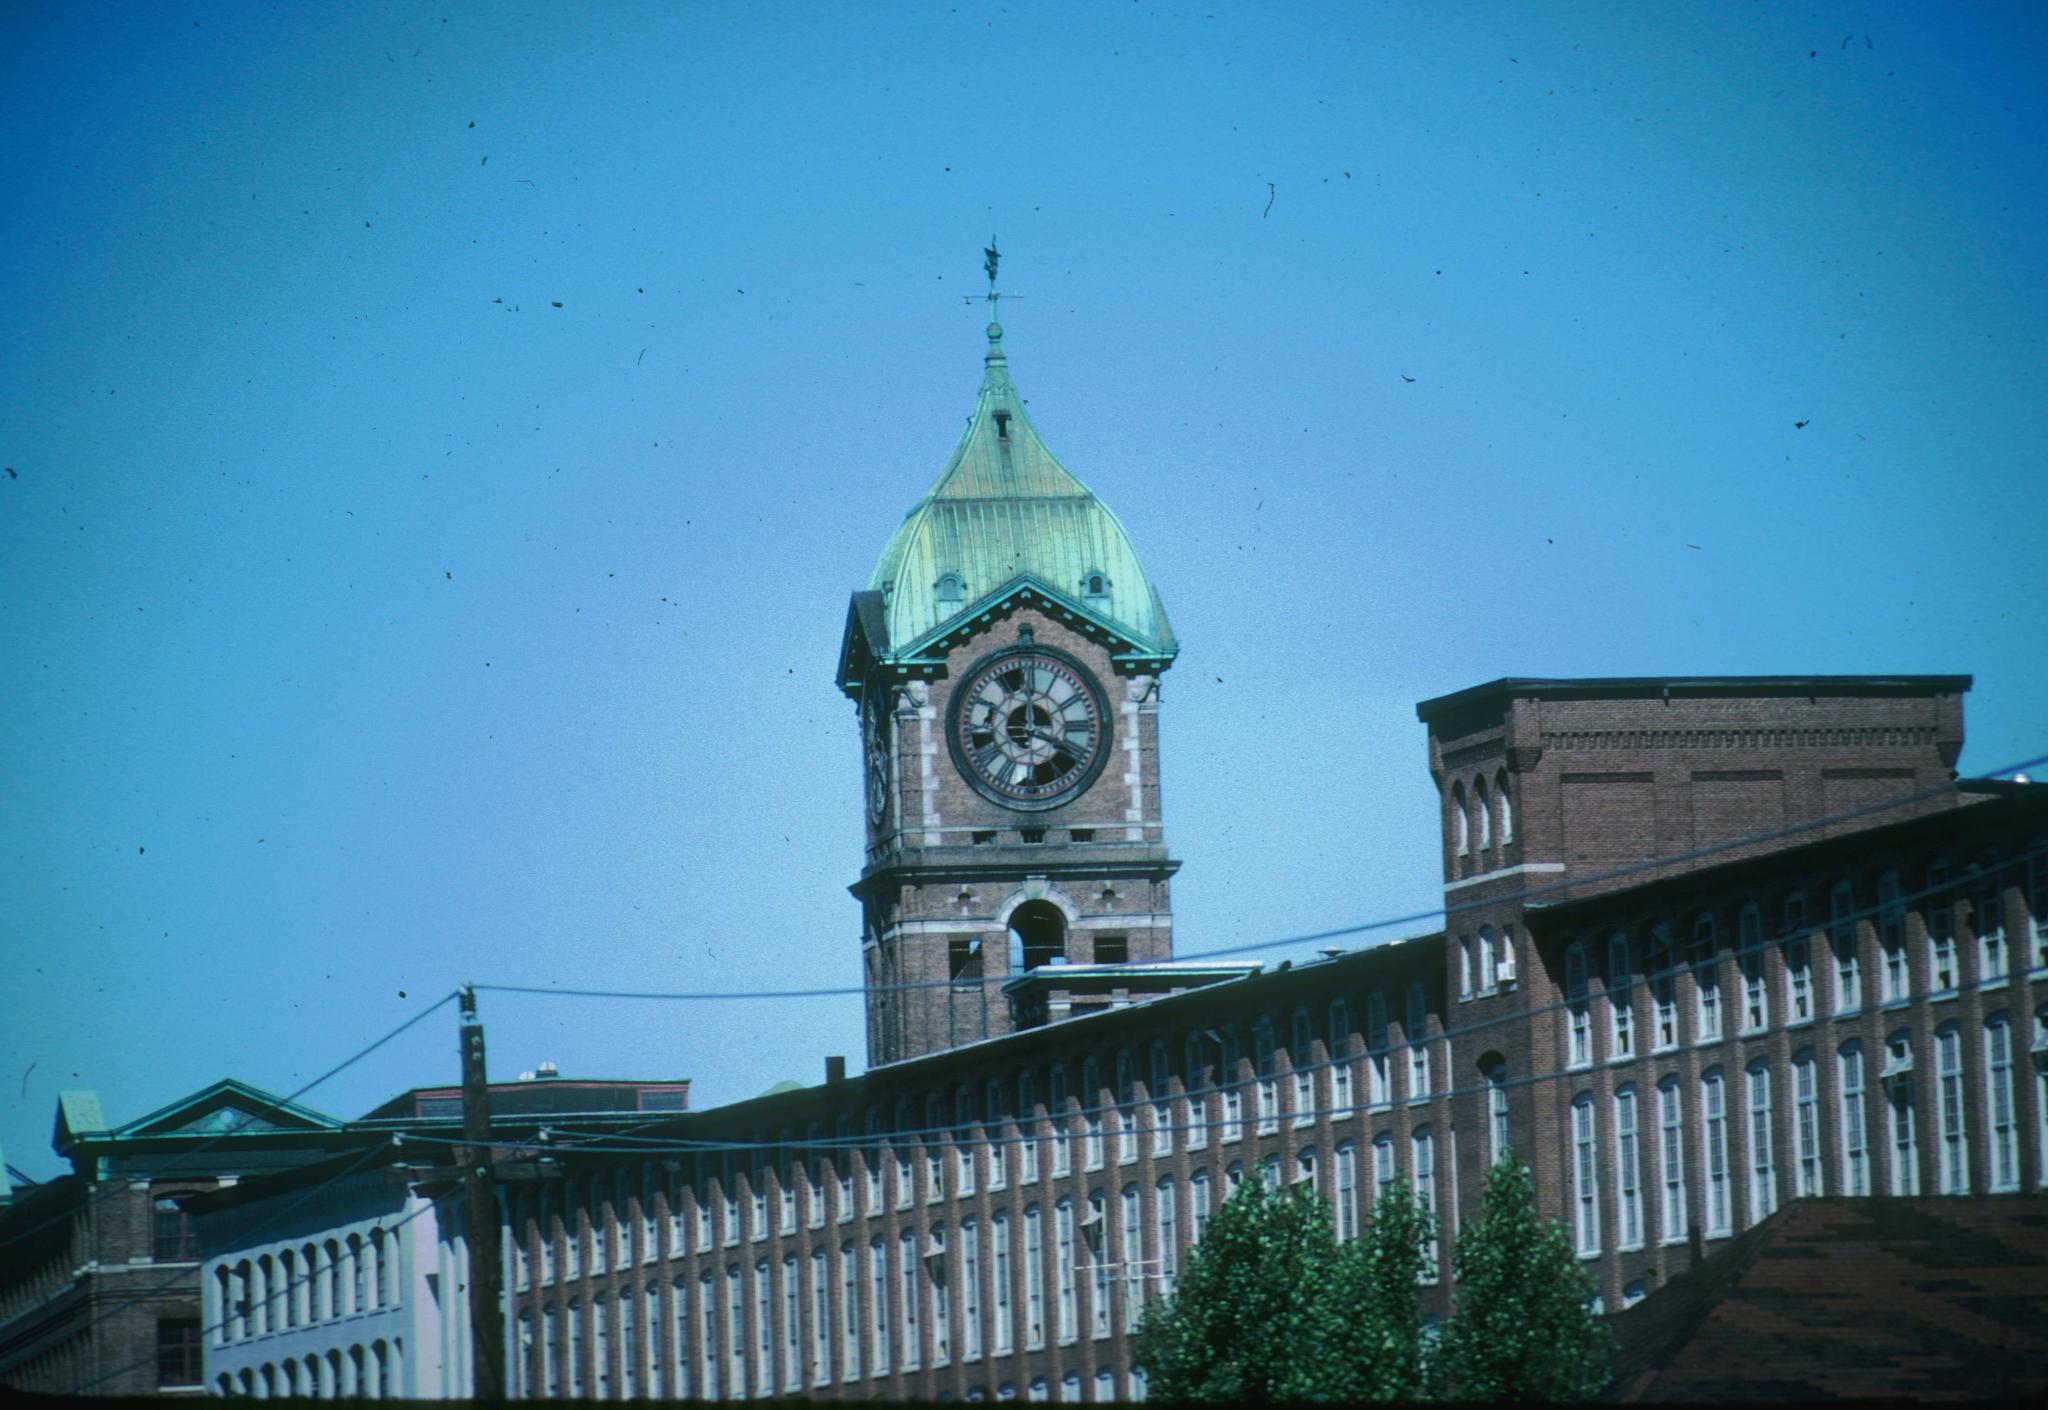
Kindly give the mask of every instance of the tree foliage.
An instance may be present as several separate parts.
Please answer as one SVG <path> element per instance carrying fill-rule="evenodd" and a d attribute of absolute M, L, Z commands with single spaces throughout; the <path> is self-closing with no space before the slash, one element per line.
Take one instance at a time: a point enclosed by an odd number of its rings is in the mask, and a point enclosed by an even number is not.
<path fill-rule="evenodd" d="M 1466 1225 L 1455 1242 L 1454 1314 L 1438 1338 L 1425 1333 L 1418 1290 L 1437 1231 L 1433 1214 L 1398 1180 L 1377 1204 L 1360 1240 L 1339 1244 L 1334 1237 L 1327 1205 L 1305 1184 L 1281 1192 L 1247 1179 L 1213 1216 L 1187 1258 L 1172 1293 L 1151 1302 L 1135 1334 L 1135 1359 L 1147 1369 L 1150 1393 L 1161 1398 L 1255 1403 L 1417 1400 L 1582 1400 L 1596 1393 L 1607 1379 L 1608 1333 L 1590 1309 L 1592 1283 L 1559 1224 L 1535 1216 L 1529 1170 L 1510 1157 L 1490 1171 L 1480 1219 Z"/>
<path fill-rule="evenodd" d="M 1592 1278 L 1574 1254 L 1568 1234 L 1558 1221 L 1537 1219 L 1529 1169 L 1510 1155 L 1489 1171 L 1480 1218 L 1461 1229 L 1454 1248 L 1454 1314 L 1445 1327 L 1436 1356 L 1436 1377 L 1444 1393 L 1459 1400 L 1585 1400 L 1598 1392 L 1609 1375 L 1610 1333 L 1590 1308 L 1595 1289 Z"/>
<path fill-rule="evenodd" d="M 1423 1397 L 1427 1383 L 1422 1314 L 1417 1289 L 1425 1271 L 1425 1255 L 1436 1236 L 1436 1219 L 1401 1178 L 1377 1201 L 1361 1240 L 1340 1246 L 1331 1293 L 1342 1336 L 1325 1374 L 1330 1399 L 1350 1401 L 1415 1400 Z"/>
<path fill-rule="evenodd" d="M 1173 1293 L 1150 1302 L 1135 1335 L 1135 1356 L 1147 1369 L 1148 1393 L 1162 1398 L 1263 1404 L 1315 1398 L 1316 1370 L 1333 1338 L 1332 1303 L 1327 1294 L 1337 1249 L 1326 1206 L 1304 1185 L 1274 1192 L 1252 1177 L 1215 1211 L 1178 1276 Z"/>

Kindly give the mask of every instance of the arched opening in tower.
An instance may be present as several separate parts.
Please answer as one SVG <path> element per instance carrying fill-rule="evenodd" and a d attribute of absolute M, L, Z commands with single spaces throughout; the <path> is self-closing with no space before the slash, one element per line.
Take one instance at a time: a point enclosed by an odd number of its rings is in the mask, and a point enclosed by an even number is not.
<path fill-rule="evenodd" d="M 1018 905 L 1009 920 L 1011 961 L 1013 972 L 1019 972 L 1050 964 L 1064 964 L 1066 960 L 1066 921 L 1060 910 L 1049 901 L 1035 900 Z"/>

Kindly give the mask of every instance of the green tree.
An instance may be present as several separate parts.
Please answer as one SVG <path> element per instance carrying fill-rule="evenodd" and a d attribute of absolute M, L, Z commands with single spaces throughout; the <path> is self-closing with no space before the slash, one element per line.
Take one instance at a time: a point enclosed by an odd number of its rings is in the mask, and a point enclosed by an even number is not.
<path fill-rule="evenodd" d="M 1177 1277 L 1173 1293 L 1150 1302 L 1134 1337 L 1135 1359 L 1147 1369 L 1149 1394 L 1167 1399 L 1267 1403 L 1332 1398 L 1330 1366 L 1341 1337 L 1337 1302 L 1330 1294 L 1337 1274 L 1338 1254 L 1327 1207 L 1305 1184 L 1278 1192 L 1253 1175 L 1211 1217 Z"/>
<path fill-rule="evenodd" d="M 1511 1155 L 1489 1171 L 1479 1220 L 1465 1224 L 1454 1245 L 1454 1313 L 1440 1337 L 1434 1367 L 1441 1392 L 1468 1401 L 1524 1400 L 1569 1401 L 1590 1399 L 1610 1378 L 1610 1332 L 1590 1309 L 1595 1284 L 1574 1254 L 1568 1234 L 1557 1220 L 1539 1220 L 1534 1211 L 1531 1172 Z"/>
<path fill-rule="evenodd" d="M 1340 1339 L 1320 1383 L 1308 1392 L 1312 1398 L 1346 1401 L 1415 1400 L 1423 1397 L 1428 1383 L 1418 1286 L 1425 1271 L 1425 1253 L 1436 1236 L 1436 1221 L 1402 1177 L 1376 1202 L 1362 1239 L 1340 1246 L 1331 1292 Z"/>

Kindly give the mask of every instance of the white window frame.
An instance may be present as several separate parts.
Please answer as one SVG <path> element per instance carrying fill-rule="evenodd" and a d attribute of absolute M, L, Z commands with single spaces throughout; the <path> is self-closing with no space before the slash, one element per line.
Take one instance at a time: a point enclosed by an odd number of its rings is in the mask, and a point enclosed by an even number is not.
<path fill-rule="evenodd" d="M 1574 1203 L 1574 1250 L 1582 1260 L 1597 1257 L 1600 1252 L 1597 1123 L 1593 1095 L 1583 1093 L 1573 1099 L 1571 1111 L 1574 1160 L 1572 1172 Z"/>
<path fill-rule="evenodd" d="M 1732 1193 L 1730 1189 L 1730 1152 L 1727 1125 L 1725 1072 L 1715 1067 L 1701 1076 L 1701 1104 L 1704 1135 L 1702 1154 L 1706 1211 L 1705 1237 L 1726 1237 L 1733 1229 Z"/>
<path fill-rule="evenodd" d="M 1866 1196 L 1871 1193 L 1866 1096 L 1862 1046 L 1853 1040 L 1841 1045 L 1837 1052 L 1837 1084 L 1840 1109 L 1839 1128 L 1842 1193 L 1852 1196 Z"/>
<path fill-rule="evenodd" d="M 1644 1242 L 1639 1134 L 1639 1099 L 1634 1085 L 1623 1085 L 1613 1096 L 1615 1141 L 1615 1179 L 1617 1226 L 1617 1247 L 1623 1251 L 1641 1248 Z"/>
<path fill-rule="evenodd" d="M 1659 1126 L 1661 1243 L 1668 1245 L 1687 1240 L 1685 1161 L 1683 1123 L 1683 1091 L 1678 1077 L 1664 1078 L 1657 1088 Z"/>
<path fill-rule="evenodd" d="M 1962 1035 L 1959 1024 L 1950 1023 L 1942 1026 L 1935 1034 L 1938 1192 L 1944 1195 L 1966 1195 L 1971 1192 L 1966 1107 L 1963 1077 Z"/>

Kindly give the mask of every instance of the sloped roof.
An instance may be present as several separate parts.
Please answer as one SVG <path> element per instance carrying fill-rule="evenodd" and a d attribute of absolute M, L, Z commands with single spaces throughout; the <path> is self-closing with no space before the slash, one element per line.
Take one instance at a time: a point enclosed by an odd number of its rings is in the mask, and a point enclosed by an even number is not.
<path fill-rule="evenodd" d="M 970 611 L 1020 578 L 1031 577 L 1086 608 L 1153 654 L 1168 658 L 1178 649 L 1163 607 L 1117 517 L 1045 447 L 1010 379 L 998 324 L 991 324 L 983 383 L 969 425 L 939 478 L 893 533 L 871 577 L 868 589 L 881 594 L 882 630 L 867 629 L 870 647 L 894 657 L 912 654 L 953 617 Z M 941 597 L 940 582 L 949 576 L 958 580 L 959 597 Z M 1104 594 L 1086 593 L 1087 580 L 1098 573 L 1104 580 Z"/>
<path fill-rule="evenodd" d="M 1967 1199 L 1839 1198 L 1798 1200 L 1610 1322 L 1616 1338 L 1616 1374 L 1607 1398 L 1628 1401 L 2020 1398 L 2048 1393 L 2048 1196 L 2000 1195 Z"/>
<path fill-rule="evenodd" d="M 110 1127 L 102 1114 L 97 1094 L 86 1090 L 61 1093 L 53 1146 L 61 1155 L 80 1139 L 124 1140 L 167 1137 L 210 1137 L 236 1134 L 340 1129 L 338 1119 L 234 1078 L 225 1078 L 119 1127 Z"/>

